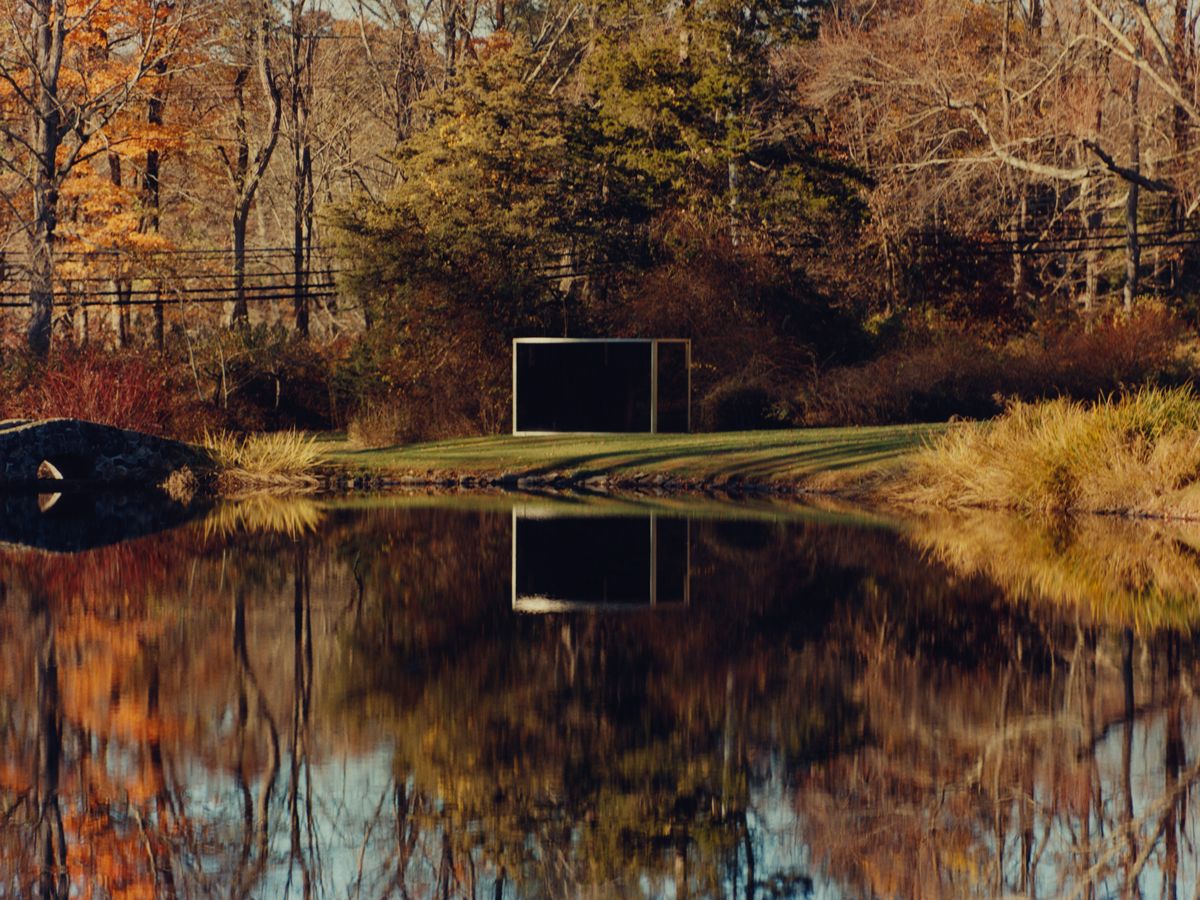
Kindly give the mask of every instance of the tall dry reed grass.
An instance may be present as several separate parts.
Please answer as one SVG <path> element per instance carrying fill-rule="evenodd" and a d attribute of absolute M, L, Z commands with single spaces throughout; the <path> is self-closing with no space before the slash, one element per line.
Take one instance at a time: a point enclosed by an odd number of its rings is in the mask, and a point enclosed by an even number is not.
<path fill-rule="evenodd" d="M 1150 388 L 1088 405 L 1063 399 L 1033 403 L 1015 403 L 993 421 L 955 425 L 914 457 L 895 486 L 896 499 L 919 505 L 958 508 L 981 507 L 1052 513 L 1087 512 L 1200 518 L 1200 397 L 1190 386 L 1172 389 Z"/>
<path fill-rule="evenodd" d="M 218 468 L 221 487 L 247 490 L 276 488 L 291 490 L 311 488 L 317 485 L 316 473 L 325 462 L 324 454 L 313 437 L 296 431 L 243 435 L 237 435 L 226 432 L 204 434 L 202 445 L 211 455 Z"/>

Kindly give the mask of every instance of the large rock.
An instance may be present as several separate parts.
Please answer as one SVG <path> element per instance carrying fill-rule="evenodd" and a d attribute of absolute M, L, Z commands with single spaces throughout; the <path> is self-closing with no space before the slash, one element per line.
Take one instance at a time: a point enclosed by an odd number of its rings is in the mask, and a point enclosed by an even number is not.
<path fill-rule="evenodd" d="M 0 487 L 27 486 L 61 473 L 63 480 L 99 484 L 157 486 L 172 473 L 183 468 L 204 469 L 212 465 L 206 453 L 198 447 L 137 432 L 75 419 L 0 420 Z"/>

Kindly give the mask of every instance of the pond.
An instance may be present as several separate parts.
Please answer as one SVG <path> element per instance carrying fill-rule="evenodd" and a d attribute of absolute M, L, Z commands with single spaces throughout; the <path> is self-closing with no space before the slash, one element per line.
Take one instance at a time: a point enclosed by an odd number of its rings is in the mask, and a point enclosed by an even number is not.
<path fill-rule="evenodd" d="M 818 897 L 1106 896 L 1192 892 L 1200 876 L 1195 785 L 1200 777 L 1200 654 L 1193 627 L 1200 614 L 1200 528 L 1101 521 L 1047 523 L 987 515 L 906 521 L 769 502 L 725 503 L 645 498 L 480 496 L 239 502 L 183 523 L 169 509 L 155 524 L 107 501 L 10 499 L 0 551 L 0 897 L 42 893 L 85 896 Z M 76 521 L 106 523 L 88 542 Z"/>

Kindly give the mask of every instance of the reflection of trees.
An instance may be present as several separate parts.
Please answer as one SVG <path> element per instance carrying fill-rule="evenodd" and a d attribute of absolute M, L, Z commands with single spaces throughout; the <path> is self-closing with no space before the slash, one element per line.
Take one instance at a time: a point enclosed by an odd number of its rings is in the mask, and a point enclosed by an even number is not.
<path fill-rule="evenodd" d="M 1015 602 L 999 567 L 1010 551 L 997 544 L 988 567 L 967 567 L 947 536 L 978 540 L 980 523 L 919 532 L 920 553 L 893 534 L 829 525 L 694 521 L 691 608 L 605 616 L 514 616 L 509 605 L 509 515 L 427 508 L 365 514 L 327 510 L 290 536 L 191 528 L 74 557 L 0 554 L 0 868 L 21 893 L 139 896 L 241 895 L 472 896 L 636 891 L 767 896 L 822 886 L 834 893 L 897 896 L 1155 894 L 1198 881 L 1195 793 L 1200 711 L 1192 692 L 1198 657 L 1193 639 L 1146 625 L 1181 621 L 1182 602 L 1153 609 L 1145 578 L 1108 608 L 1081 602 Z M 1128 554 L 1116 571 L 1161 572 L 1187 584 L 1179 544 L 1164 541 L 1137 570 Z M 1082 530 L 1052 538 L 1073 568 L 1108 545 L 1106 535 Z"/>
<path fill-rule="evenodd" d="M 999 640 L 967 642 L 959 664 L 902 640 L 893 601 L 866 605 L 850 627 L 859 648 L 857 686 L 869 715 L 871 739 L 855 753 L 835 756 L 810 769 L 797 786 L 795 805 L 811 848 L 835 880 L 878 896 L 1141 896 L 1145 887 L 1170 897 L 1196 880 L 1194 790 L 1200 779 L 1200 766 L 1186 762 L 1184 748 L 1196 740 L 1197 705 L 1189 690 L 1197 670 L 1194 644 L 1176 634 L 1142 638 L 1125 629 L 1107 631 L 1090 624 L 1042 618 L 1036 631 L 1000 627 Z M 1006 600 L 997 608 L 985 583 L 968 582 L 962 598 L 969 612 L 999 624 L 1012 614 Z M 1190 848 L 1190 860 L 1181 861 L 1181 848 Z M 970 603 L 972 592 L 986 599 Z M 975 654 L 983 664 L 965 662 Z"/>
<path fill-rule="evenodd" d="M 572 893 L 587 886 L 652 884 L 707 895 L 762 886 L 766 865 L 756 866 L 758 837 L 750 826 L 752 790 L 779 761 L 801 761 L 860 740 L 860 716 L 825 668 L 824 650 L 811 644 L 839 593 L 856 577 L 850 568 L 819 564 L 811 533 L 754 525 L 744 530 L 732 522 L 696 525 L 693 610 L 623 616 L 525 617 L 511 614 L 504 582 L 474 583 L 447 609 L 435 574 L 419 575 L 425 543 L 402 530 L 363 573 L 369 600 L 350 639 L 353 656 L 373 664 L 344 670 L 343 693 L 388 703 L 397 777 L 433 802 L 415 804 L 423 833 L 441 835 L 441 847 L 426 846 L 420 855 L 445 877 L 442 859 L 459 861 L 464 873 L 454 888 L 470 894 L 478 868 L 524 892 Z M 480 519 L 480 556 L 508 545 L 503 520 Z M 381 592 L 374 583 L 412 572 L 416 581 Z M 775 862 L 772 874 L 783 885 L 806 877 Z M 414 526 L 439 541 L 435 520 Z M 478 572 L 472 550 L 462 571 Z"/>
<path fill-rule="evenodd" d="M 0 556 L 0 816 L 0 865 L 20 894 L 144 897 L 199 891 L 224 895 L 258 893 L 272 858 L 272 794 L 281 762 L 276 714 L 285 685 L 275 669 L 264 681 L 261 653 L 274 643 L 246 612 L 258 591 L 277 595 L 292 575 L 302 624 L 308 599 L 302 554 L 292 574 L 232 546 L 212 547 L 198 528 L 69 557 L 50 558 L 23 551 Z M 208 797 L 194 793 L 197 763 L 234 788 L 239 796 L 215 812 Z M 268 557 L 275 549 L 268 540 L 263 548 Z"/>

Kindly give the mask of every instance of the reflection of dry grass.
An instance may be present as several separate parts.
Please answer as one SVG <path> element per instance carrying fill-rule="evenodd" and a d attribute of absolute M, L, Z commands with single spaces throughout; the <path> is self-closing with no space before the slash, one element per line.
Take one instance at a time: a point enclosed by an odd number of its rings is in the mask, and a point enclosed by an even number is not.
<path fill-rule="evenodd" d="M 227 537 L 236 533 L 271 534 L 282 534 L 294 538 L 315 532 L 323 517 L 323 510 L 313 501 L 295 496 L 283 497 L 267 494 L 257 494 L 218 504 L 204 520 L 203 524 L 206 537 Z"/>
<path fill-rule="evenodd" d="M 1092 620 L 1146 631 L 1169 627 L 1191 630 L 1200 620 L 1200 524 L 1139 521 L 1091 516 L 1075 520 L 1055 521 L 994 512 L 947 514 L 916 524 L 913 538 L 949 567 L 963 575 L 982 575 L 998 583 L 1017 601 L 1050 601 L 1069 609 L 1083 610 Z"/>
<path fill-rule="evenodd" d="M 974 507 L 1008 508 L 1029 511 L 1086 511 L 1200 516 L 1200 397 L 1190 387 L 1171 390 L 1149 389 L 1089 406 L 1061 399 L 1037 404 L 1016 404 L 995 421 L 957 426 L 939 438 L 932 447 L 914 457 L 899 489 L 902 500 L 951 508 Z"/>
<path fill-rule="evenodd" d="M 315 474 L 325 460 L 324 454 L 313 437 L 294 431 L 239 436 L 226 432 L 205 434 L 203 445 L 211 454 L 221 472 L 221 479 L 228 485 L 243 486 L 280 487 L 292 489 L 317 486 Z"/>

